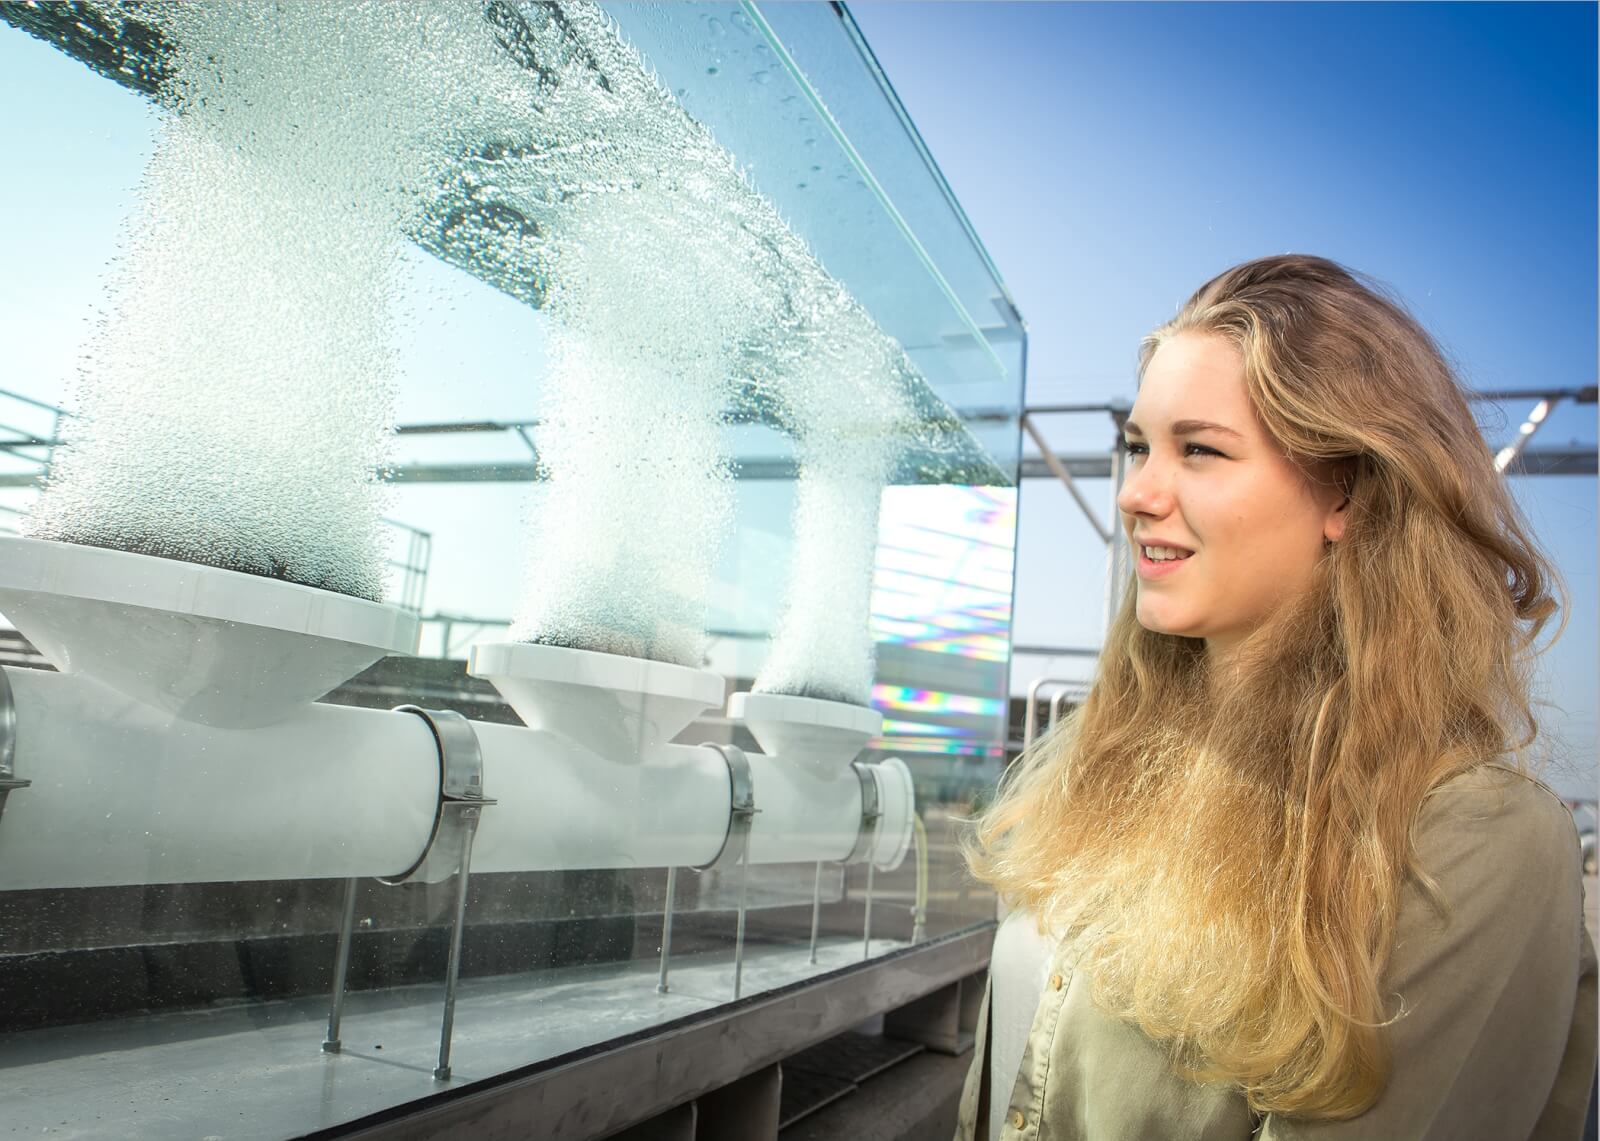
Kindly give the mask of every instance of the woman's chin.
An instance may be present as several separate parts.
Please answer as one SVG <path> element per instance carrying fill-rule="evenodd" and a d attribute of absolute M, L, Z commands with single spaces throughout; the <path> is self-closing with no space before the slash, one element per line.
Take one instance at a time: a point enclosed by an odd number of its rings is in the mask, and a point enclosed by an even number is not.
<path fill-rule="evenodd" d="M 1141 608 L 1137 613 L 1137 618 L 1141 626 L 1153 633 L 1185 637 L 1198 637 L 1203 636 L 1195 632 L 1195 623 L 1182 620 L 1175 616 L 1156 613 L 1147 613 Z"/>

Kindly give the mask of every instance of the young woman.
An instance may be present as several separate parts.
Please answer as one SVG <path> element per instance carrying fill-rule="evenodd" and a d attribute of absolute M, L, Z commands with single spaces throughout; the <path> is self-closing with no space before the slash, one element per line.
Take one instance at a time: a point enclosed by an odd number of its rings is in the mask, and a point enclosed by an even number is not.
<path fill-rule="evenodd" d="M 1584 926 L 1578 843 L 1567 809 L 1526 771 L 1524 752 L 1536 737 L 1527 686 L 1534 641 L 1556 609 L 1553 574 L 1533 544 L 1439 347 L 1399 305 L 1329 260 L 1289 255 L 1242 264 L 1207 283 L 1142 347 L 1140 391 L 1124 431 L 1129 463 L 1119 505 L 1138 574 L 1107 637 L 1092 692 L 1072 720 L 1020 761 L 966 846 L 971 869 L 1014 909 L 999 930 L 957 1137 L 1078 1141 L 1371 1141 L 1580 1139 L 1596 1066 L 1595 954 Z"/>

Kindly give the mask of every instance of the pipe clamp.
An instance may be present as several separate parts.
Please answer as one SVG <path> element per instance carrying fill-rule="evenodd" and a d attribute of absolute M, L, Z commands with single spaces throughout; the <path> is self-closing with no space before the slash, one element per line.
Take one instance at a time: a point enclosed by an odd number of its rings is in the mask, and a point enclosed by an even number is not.
<path fill-rule="evenodd" d="M 4 669 L 0 669 L 0 815 L 3 812 L 8 794 L 12 791 L 30 786 L 31 779 L 17 778 L 14 774 L 14 762 L 17 721 L 14 697 L 9 678 Z"/>
<path fill-rule="evenodd" d="M 730 783 L 730 806 L 728 827 L 717 855 L 705 865 L 691 865 L 696 872 L 707 872 L 725 863 L 734 865 L 746 854 L 750 829 L 755 815 L 760 810 L 755 807 L 753 783 L 749 761 L 743 750 L 731 744 L 707 743 L 703 746 L 717 750 L 728 768 Z"/>
<path fill-rule="evenodd" d="M 875 842 L 879 823 L 882 817 L 881 800 L 875 766 L 858 761 L 851 763 L 851 767 L 857 776 L 860 784 L 862 812 L 856 842 L 850 853 L 838 863 L 845 864 L 854 863 L 866 857 Z"/>
<path fill-rule="evenodd" d="M 481 808 L 497 802 L 483 795 L 483 755 L 475 732 L 469 719 L 451 710 L 429 710 L 413 705 L 401 705 L 392 712 L 412 714 L 424 719 L 434 739 L 439 757 L 439 794 L 429 840 L 412 866 L 394 877 L 377 877 L 380 882 L 391 885 L 412 881 L 437 884 L 458 871 L 463 832 L 475 829 Z"/>

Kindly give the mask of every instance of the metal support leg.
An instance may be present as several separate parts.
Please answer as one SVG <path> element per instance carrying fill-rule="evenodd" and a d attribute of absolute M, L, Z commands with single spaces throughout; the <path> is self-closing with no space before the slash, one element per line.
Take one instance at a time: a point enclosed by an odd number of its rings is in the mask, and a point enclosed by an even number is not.
<path fill-rule="evenodd" d="M 870 934 L 872 906 L 873 881 L 875 865 L 870 857 L 867 862 L 867 878 L 863 940 L 863 961 L 869 957 Z"/>
<path fill-rule="evenodd" d="M 818 862 L 816 866 L 814 886 L 813 907 L 811 926 L 809 964 L 817 964 L 817 956 L 820 908 L 820 883 L 822 868 L 822 863 Z"/>
<path fill-rule="evenodd" d="M 722 755 L 729 770 L 730 792 L 728 829 L 722 847 L 710 863 L 693 867 L 698 873 L 736 862 L 739 878 L 733 996 L 736 1001 L 742 992 L 742 969 L 748 890 L 748 842 L 753 816 L 760 810 L 755 807 L 754 790 L 748 759 L 740 748 L 729 744 L 707 743 L 705 747 L 715 748 Z"/>
<path fill-rule="evenodd" d="M 476 806 L 455 809 L 460 813 L 462 836 L 460 864 L 457 874 L 457 889 L 447 970 L 445 1000 L 438 1060 L 433 1076 L 436 1081 L 448 1081 L 451 1075 L 450 1060 L 455 1002 L 469 878 L 471 853 L 480 811 Z"/>
<path fill-rule="evenodd" d="M 331 1005 L 326 1036 L 322 1046 L 323 1051 L 329 1053 L 339 1053 L 342 1048 L 340 1030 L 354 925 L 357 879 L 346 879 L 341 923 L 336 958 Z"/>
<path fill-rule="evenodd" d="M 658 983 L 656 989 L 658 994 L 668 994 L 668 967 L 670 951 L 676 882 L 676 867 L 668 868 Z"/>
<path fill-rule="evenodd" d="M 734 1000 L 740 999 L 742 984 L 742 966 L 746 921 L 748 878 L 748 848 L 741 852 L 739 867 L 739 891 L 735 949 Z"/>

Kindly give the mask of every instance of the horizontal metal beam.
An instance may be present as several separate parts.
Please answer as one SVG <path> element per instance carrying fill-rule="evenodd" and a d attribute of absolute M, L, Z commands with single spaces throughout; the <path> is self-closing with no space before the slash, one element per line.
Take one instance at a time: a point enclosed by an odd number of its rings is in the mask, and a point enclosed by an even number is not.
<path fill-rule="evenodd" d="M 1096 647 L 1079 647 L 1032 645 L 1017 644 L 1012 646 L 1012 655 L 1038 655 L 1050 657 L 1072 656 L 1083 657 L 1098 657 L 1101 651 Z"/>
<path fill-rule="evenodd" d="M 391 470 L 390 479 L 395 483 L 426 483 L 533 482 L 541 478 L 536 464 L 524 461 L 497 463 L 465 464 L 400 464 Z M 1579 446 L 1533 448 L 1522 453 L 1507 473 L 1515 475 L 1595 475 L 1600 468 L 1595 448 Z M 747 459 L 735 463 L 735 478 L 747 480 L 794 480 L 799 470 L 793 459 Z M 1110 454 L 1082 453 L 1056 457 L 1074 478 L 1111 478 Z M 1040 456 L 1025 456 L 1020 465 L 1023 480 L 1057 478 Z M 0 489 L 32 487 L 40 481 L 39 472 L 0 472 Z"/>
<path fill-rule="evenodd" d="M 1597 402 L 1597 385 L 1591 384 L 1586 386 L 1537 388 L 1526 388 L 1468 391 L 1466 395 L 1468 400 L 1508 401 L 1549 399 L 1554 400 L 1571 399 L 1580 404 L 1593 404 Z M 1048 404 L 1028 406 L 1024 412 L 1033 415 L 1074 414 L 1128 412 L 1131 407 L 1124 401 L 1111 401 L 1098 403 Z M 1031 384 L 1042 388 L 1051 382 L 1034 380 Z"/>
<path fill-rule="evenodd" d="M 534 482 L 544 478 L 536 463 L 524 461 L 466 464 L 402 464 L 390 469 L 390 480 L 395 483 Z M 798 465 L 791 459 L 754 459 L 736 462 L 734 476 L 742 480 L 795 480 L 798 475 Z"/>
<path fill-rule="evenodd" d="M 1101 413 L 1114 414 L 1125 414 L 1130 411 L 1130 406 L 1124 402 L 1113 401 L 1109 402 L 1030 405 L 1024 409 L 1024 414 L 1032 416 L 1047 415 Z"/>
<path fill-rule="evenodd" d="M 1531 448 L 1524 450 L 1508 468 L 1506 474 L 1525 475 L 1597 475 L 1597 451 L 1593 445 L 1554 445 L 1535 449 Z"/>
<path fill-rule="evenodd" d="M 312 1136 L 361 1138 L 365 1141 L 414 1141 L 442 1137 L 472 1137 L 480 1141 L 504 1141 L 536 1135 L 547 1141 L 581 1141 L 605 1135 L 718 1089 L 875 1016 L 900 1007 L 987 967 L 993 940 L 993 925 L 924 944 L 781 991 L 724 1007 L 707 1018 L 563 1064 L 556 1059 L 423 1102 L 416 1111 L 391 1120 L 357 1122 Z"/>
<path fill-rule="evenodd" d="M 1575 445 L 1555 445 L 1541 448 L 1530 448 L 1521 453 L 1506 474 L 1521 475 L 1596 475 L 1600 468 L 1595 446 Z M 1110 479 L 1111 474 L 1111 457 L 1109 453 L 1058 454 L 1057 458 L 1073 477 Z M 1056 478 L 1043 457 L 1028 454 L 1021 460 L 1021 479 Z"/>
<path fill-rule="evenodd" d="M 541 478 L 536 464 L 524 461 L 497 463 L 465 464 L 400 464 L 391 470 L 390 480 L 397 483 L 426 483 L 533 482 Z M 1515 475 L 1595 475 L 1600 468 L 1595 448 L 1580 446 L 1533 448 L 1522 453 L 1507 473 Z M 799 472 L 794 460 L 771 458 L 738 461 L 735 468 L 736 478 L 747 480 L 794 480 Z M 1109 479 L 1111 475 L 1110 454 L 1080 453 L 1056 457 L 1074 478 Z M 1025 456 L 1020 465 L 1023 480 L 1057 478 L 1040 456 Z M 0 472 L 0 489 L 30 487 L 39 483 L 39 472 Z"/>

